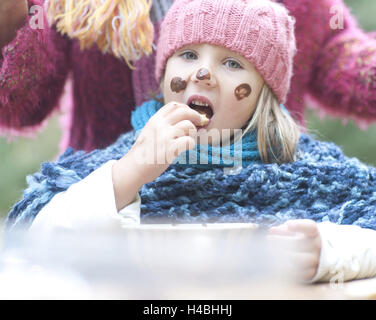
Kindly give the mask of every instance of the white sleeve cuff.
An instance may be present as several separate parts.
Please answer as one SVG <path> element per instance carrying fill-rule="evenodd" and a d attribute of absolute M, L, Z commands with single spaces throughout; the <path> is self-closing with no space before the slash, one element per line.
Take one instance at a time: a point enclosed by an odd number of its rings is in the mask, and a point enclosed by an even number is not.
<path fill-rule="evenodd" d="M 370 229 L 366 229 L 351 225 L 339 225 L 329 222 L 324 222 L 318 224 L 322 244 L 319 264 L 318 269 L 316 274 L 310 283 L 323 281 L 328 282 L 342 282 L 350 280 L 376 276 L 376 231 Z"/>
<path fill-rule="evenodd" d="M 74 184 L 64 192 L 55 195 L 52 199 L 39 213 L 36 217 L 30 229 L 31 231 L 36 230 L 42 231 L 51 230 L 58 228 L 68 230 L 78 230 L 103 228 L 128 224 L 140 224 L 140 207 L 141 201 L 138 194 L 134 201 L 119 212 L 117 211 L 112 179 L 112 166 L 117 161 L 111 160 L 106 163 L 79 182 Z"/>
<path fill-rule="evenodd" d="M 135 200 L 131 203 L 119 211 L 118 214 L 121 218 L 121 224 L 123 225 L 136 224 L 140 224 L 140 215 L 141 199 L 138 193 L 137 194 Z"/>

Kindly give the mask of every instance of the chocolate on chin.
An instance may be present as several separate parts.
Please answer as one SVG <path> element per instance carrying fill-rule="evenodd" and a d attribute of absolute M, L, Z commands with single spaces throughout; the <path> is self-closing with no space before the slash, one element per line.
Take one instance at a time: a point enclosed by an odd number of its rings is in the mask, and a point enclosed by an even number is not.
<path fill-rule="evenodd" d="M 179 77 L 174 77 L 171 81 L 170 86 L 172 91 L 178 93 L 183 90 L 185 90 L 187 86 L 187 82 L 181 78 Z"/>

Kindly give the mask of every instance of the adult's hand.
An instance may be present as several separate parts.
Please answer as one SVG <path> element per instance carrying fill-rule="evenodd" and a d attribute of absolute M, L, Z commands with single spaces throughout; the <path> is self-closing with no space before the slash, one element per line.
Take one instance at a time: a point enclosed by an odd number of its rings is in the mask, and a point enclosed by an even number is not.
<path fill-rule="evenodd" d="M 28 4 L 27 0 L 0 0 L 0 50 L 11 41 L 12 41 L 16 34 L 17 29 L 21 27 L 27 17 L 28 13 Z"/>

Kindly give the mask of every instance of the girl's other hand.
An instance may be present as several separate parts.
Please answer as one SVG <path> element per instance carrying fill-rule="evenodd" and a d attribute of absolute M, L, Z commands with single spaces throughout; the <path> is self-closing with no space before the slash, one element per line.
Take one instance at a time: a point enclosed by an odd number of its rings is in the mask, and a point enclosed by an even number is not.
<path fill-rule="evenodd" d="M 20 28 L 26 19 L 28 14 L 28 4 L 27 0 L 0 0 L 0 50 L 11 41 L 12 41 L 16 34 L 17 29 Z"/>
<path fill-rule="evenodd" d="M 316 275 L 320 259 L 321 247 L 321 239 L 318 228 L 317 223 L 312 220 L 303 219 L 299 220 L 290 220 L 278 226 L 270 228 L 268 234 L 268 238 L 272 240 L 277 240 L 284 248 L 284 244 L 288 244 L 288 248 L 286 252 L 288 260 L 300 271 L 299 278 L 305 281 L 310 281 Z"/>

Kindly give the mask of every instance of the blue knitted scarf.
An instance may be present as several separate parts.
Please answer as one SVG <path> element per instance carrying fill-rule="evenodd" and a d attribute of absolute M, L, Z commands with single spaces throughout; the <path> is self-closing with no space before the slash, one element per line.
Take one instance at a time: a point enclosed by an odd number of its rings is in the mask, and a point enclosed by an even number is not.
<path fill-rule="evenodd" d="M 302 134 L 298 145 L 300 157 L 293 163 L 278 165 L 251 161 L 237 174 L 226 174 L 225 170 L 217 166 L 201 166 L 173 164 L 159 177 L 152 182 L 143 186 L 140 191 L 141 203 L 141 223 L 251 222 L 257 223 L 264 227 L 269 227 L 291 219 L 312 219 L 317 222 L 330 221 L 339 224 L 352 224 L 376 230 L 376 169 L 344 155 L 340 148 L 332 143 L 320 142 L 313 139 L 309 135 Z M 120 158 L 129 151 L 137 136 L 135 130 L 120 136 L 116 142 L 104 149 L 86 153 L 82 151 L 75 152 L 70 148 L 55 162 L 43 163 L 40 172 L 26 178 L 28 185 L 21 200 L 13 207 L 6 221 L 6 227 L 9 232 L 20 226 L 29 226 L 37 214 L 55 195 L 84 178 L 107 161 Z M 132 117 L 132 125 L 138 130 L 149 117 L 143 110 L 139 117 Z M 137 122 L 145 115 L 144 121 Z"/>

